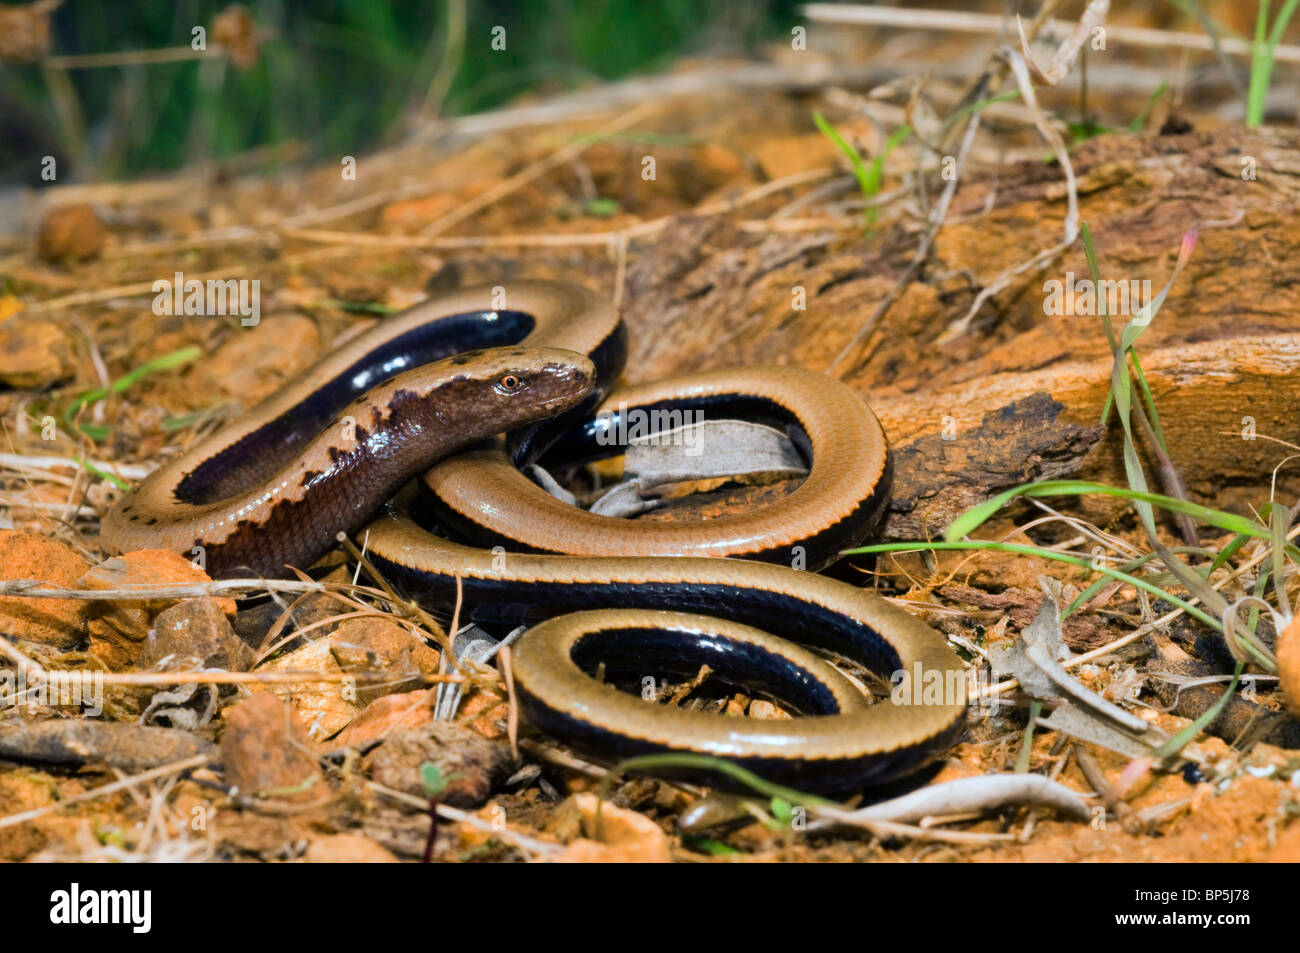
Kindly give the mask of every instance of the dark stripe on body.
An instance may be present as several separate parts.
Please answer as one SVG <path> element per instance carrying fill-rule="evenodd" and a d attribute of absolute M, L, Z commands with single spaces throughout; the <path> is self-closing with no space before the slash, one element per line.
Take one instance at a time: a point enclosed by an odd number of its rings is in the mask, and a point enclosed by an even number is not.
<path fill-rule="evenodd" d="M 832 795 L 849 793 L 894 781 L 916 772 L 950 748 L 961 734 L 963 724 L 959 718 L 947 729 L 925 739 L 922 743 L 885 752 L 878 752 L 843 758 L 809 758 L 792 751 L 790 757 L 764 758 L 727 756 L 726 760 L 749 770 L 767 780 L 811 793 Z M 544 733 L 561 739 L 585 755 L 607 763 L 632 756 L 665 753 L 673 749 L 645 739 L 606 730 L 560 711 L 520 687 L 518 697 L 529 721 Z M 752 795 L 752 790 L 726 775 L 694 770 L 657 768 L 654 773 Z"/>
<path fill-rule="evenodd" d="M 464 351 L 518 343 L 531 333 L 537 322 L 526 312 L 505 310 L 465 312 L 434 319 L 384 342 L 275 419 L 267 422 L 198 465 L 177 484 L 174 495 L 183 503 L 200 504 L 225 499 L 263 483 L 287 464 L 307 443 L 321 433 L 350 402 L 398 374 Z"/>
<path fill-rule="evenodd" d="M 466 576 L 462 578 L 463 596 L 462 618 L 511 626 L 531 625 L 564 613 L 603 608 L 640 608 L 692 612 L 732 620 L 802 644 L 823 648 L 852 659 L 886 678 L 902 666 L 896 651 L 878 632 L 816 602 L 780 592 L 744 586 L 659 581 L 645 583 L 618 581 L 595 583 L 536 582 L 507 579 L 497 580 Z M 422 572 L 371 554 L 371 558 L 384 577 L 401 584 L 409 593 L 440 608 L 452 608 L 456 599 L 455 579 Z"/>

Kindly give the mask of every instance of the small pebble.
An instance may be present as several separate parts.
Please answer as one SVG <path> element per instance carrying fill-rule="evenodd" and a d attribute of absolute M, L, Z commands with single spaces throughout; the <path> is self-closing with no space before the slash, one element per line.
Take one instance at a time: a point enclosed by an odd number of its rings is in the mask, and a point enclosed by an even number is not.
<path fill-rule="evenodd" d="M 103 248 L 105 236 L 104 225 L 90 204 L 76 203 L 53 208 L 46 212 L 40 226 L 38 240 L 38 254 L 44 260 L 51 263 L 59 263 L 69 261 L 82 261 L 97 257 Z"/>

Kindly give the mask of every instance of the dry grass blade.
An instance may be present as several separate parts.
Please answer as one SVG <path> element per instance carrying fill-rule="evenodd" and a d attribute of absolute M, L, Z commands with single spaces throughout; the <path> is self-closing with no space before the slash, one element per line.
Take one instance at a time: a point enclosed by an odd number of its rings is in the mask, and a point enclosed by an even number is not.
<path fill-rule="evenodd" d="M 76 794 L 67 796 L 55 803 L 0 818 L 0 829 L 25 823 L 73 804 L 82 803 L 124 790 L 149 781 L 201 767 L 209 762 L 209 755 L 197 755 L 190 758 L 124 778 L 114 782 Z"/>
<path fill-rule="evenodd" d="M 1001 272 L 977 294 L 966 314 L 948 327 L 935 341 L 936 346 L 946 344 L 966 333 L 982 307 L 991 297 L 1010 285 L 1017 276 L 1037 270 L 1054 260 L 1072 245 L 1078 237 L 1080 220 L 1077 182 L 1071 161 L 1063 140 L 1042 111 L 1035 96 L 1024 57 L 1017 51 L 1008 49 L 1004 51 L 1025 103 L 1033 112 L 1039 132 L 1049 144 L 1065 175 L 1067 187 L 1067 208 L 1063 223 L 1064 236 L 1061 242 L 1042 250 L 1027 261 Z"/>
<path fill-rule="evenodd" d="M 1002 15 L 964 11 L 916 9 L 850 4 L 811 3 L 801 8 L 813 21 L 848 24 L 892 26 L 899 28 L 973 33 L 997 36 L 1004 33 L 1006 22 Z M 1156 49 L 1176 49 L 1204 52 L 1214 52 L 1214 42 L 1206 35 L 1114 24 L 1106 28 L 1110 39 L 1119 44 Z M 1254 53 L 1253 43 L 1228 36 L 1220 41 L 1223 50 L 1235 56 L 1248 57 Z M 1051 19 L 1044 24 L 1044 32 L 1063 37 L 1070 35 L 1077 25 L 1066 21 Z M 1300 63 L 1300 46 L 1278 45 L 1274 59 L 1285 62 Z"/>

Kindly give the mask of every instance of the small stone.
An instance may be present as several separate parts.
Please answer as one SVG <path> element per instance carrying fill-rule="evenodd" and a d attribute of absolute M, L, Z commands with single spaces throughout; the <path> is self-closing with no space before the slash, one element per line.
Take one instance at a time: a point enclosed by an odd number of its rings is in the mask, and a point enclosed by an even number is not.
<path fill-rule="evenodd" d="M 306 863 L 399 863 L 400 861 L 393 853 L 369 838 L 359 834 L 342 833 L 315 838 L 311 841 L 303 857 Z"/>
<path fill-rule="evenodd" d="M 632 862 L 667 863 L 672 860 L 667 835 L 653 820 L 635 812 L 606 802 L 600 806 L 600 828 L 595 824 L 599 801 L 595 794 L 584 793 L 572 796 L 557 808 L 546 830 L 569 842 L 567 850 L 557 858 L 558 862 L 583 863 L 628 863 Z"/>
<path fill-rule="evenodd" d="M 105 237 L 104 225 L 91 205 L 83 203 L 77 203 L 51 208 L 44 216 L 40 226 L 38 240 L 38 255 L 47 262 L 84 261 L 98 256 L 102 249 Z"/>
<path fill-rule="evenodd" d="M 239 4 L 232 4 L 220 12 L 212 22 L 211 30 L 213 43 L 224 49 L 237 69 L 247 70 L 252 68 L 258 63 L 261 41 L 251 14 L 247 8 Z"/>
<path fill-rule="evenodd" d="M 280 390 L 285 382 L 314 361 L 321 347 L 320 335 L 315 323 L 308 317 L 296 314 L 280 314 L 263 318 L 255 326 L 239 328 L 210 356 L 185 375 L 192 405 L 204 408 L 220 400 L 235 398 L 245 407 L 251 407 L 263 398 Z"/>
<path fill-rule="evenodd" d="M 253 692 L 271 692 L 287 699 L 302 722 L 309 727 L 308 731 L 312 740 L 323 740 L 337 733 L 357 716 L 360 707 L 354 703 L 354 686 L 342 680 L 311 680 L 310 675 L 305 675 L 302 681 L 249 686 Z M 331 653 L 329 642 L 323 639 L 318 641 L 310 641 L 298 648 L 258 667 L 258 672 L 313 673 L 339 677 L 343 672 Z"/>
<path fill-rule="evenodd" d="M 381 696 L 414 689 L 423 684 L 421 677 L 437 673 L 441 654 L 399 625 L 389 620 L 375 617 L 364 617 L 345 621 L 329 638 L 334 658 L 345 672 L 382 674 L 387 676 L 383 684 L 371 686 L 359 681 L 357 687 L 357 700 L 364 705 Z"/>
<path fill-rule="evenodd" d="M 478 685 L 467 688 L 456 715 L 457 719 L 464 722 L 478 734 L 490 740 L 499 740 L 507 737 L 507 721 L 509 710 L 508 696 L 503 686 L 498 683 L 490 685 Z"/>
<path fill-rule="evenodd" d="M 384 303 L 390 284 L 379 276 L 359 276 L 337 275 L 326 277 L 326 286 L 333 297 L 339 300 L 347 302 L 370 303 Z"/>
<path fill-rule="evenodd" d="M 399 730 L 362 759 L 362 769 L 375 782 L 420 798 L 427 798 L 420 767 L 427 761 L 437 765 L 448 783 L 439 800 L 453 806 L 474 807 L 489 798 L 495 784 L 501 783 L 511 772 L 513 761 L 508 745 L 486 740 L 471 730 L 448 722 L 433 722 L 419 728 Z"/>
<path fill-rule="evenodd" d="M 227 709 L 223 713 L 225 725 L 220 742 L 225 781 L 246 796 L 262 796 L 299 803 L 312 801 L 324 796 L 328 789 L 312 751 L 312 743 L 290 707 L 277 696 L 268 692 L 259 692 Z"/>
<path fill-rule="evenodd" d="M 133 665 L 158 615 L 179 600 L 169 598 L 149 600 L 132 599 L 93 601 L 88 608 L 91 651 L 112 670 L 120 671 Z M 212 581 L 205 573 L 179 554 L 162 550 L 139 550 L 108 559 L 88 571 L 76 582 L 80 588 L 109 590 L 142 586 L 194 585 Z M 234 600 L 221 598 L 214 601 L 225 614 L 234 614 Z"/>
<path fill-rule="evenodd" d="M 757 719 L 789 719 L 790 715 L 770 702 L 762 699 L 756 699 L 750 703 L 748 710 L 749 717 Z"/>
<path fill-rule="evenodd" d="M 70 648 L 80 644 L 85 636 L 88 610 L 87 600 L 11 597 L 1 597 L 0 602 L 0 631 L 11 638 L 26 639 L 63 648 Z M 79 588 L 78 581 L 87 568 L 87 563 L 76 553 L 59 542 L 40 535 L 10 530 L 0 530 L 0 578 L 8 580 L 34 579 L 56 587 Z"/>
<path fill-rule="evenodd" d="M 15 65 L 36 63 L 48 54 L 50 47 L 49 13 L 54 8 L 45 4 L 29 4 L 20 6 L 14 5 L 0 6 L 0 63 Z"/>
<path fill-rule="evenodd" d="M 58 325 L 47 321 L 17 321 L 0 326 L 0 382 L 14 389 L 36 390 L 48 387 L 70 376 L 74 367 L 68 337 Z"/>
<path fill-rule="evenodd" d="M 256 813 L 252 811 L 232 811 L 217 811 L 209 824 L 210 831 L 208 835 L 225 852 L 249 854 L 270 861 L 282 861 L 285 856 L 292 856 L 306 839 L 311 830 L 300 817 Z"/>
<path fill-rule="evenodd" d="M 402 729 L 417 728 L 432 722 L 436 700 L 436 688 L 418 691 L 386 695 L 373 701 L 341 732 L 331 742 L 331 747 L 360 747 L 369 742 L 384 738 Z"/>
<path fill-rule="evenodd" d="M 139 666 L 151 668 L 170 655 L 178 659 L 197 658 L 202 668 L 217 668 L 235 672 L 247 671 L 254 659 L 252 650 L 234 633 L 226 614 L 218 601 L 209 597 L 184 600 L 158 614 L 137 658 Z"/>

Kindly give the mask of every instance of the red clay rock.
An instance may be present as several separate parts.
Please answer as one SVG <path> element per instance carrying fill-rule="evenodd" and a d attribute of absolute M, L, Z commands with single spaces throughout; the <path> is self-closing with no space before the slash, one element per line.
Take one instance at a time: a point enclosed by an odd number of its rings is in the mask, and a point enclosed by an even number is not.
<path fill-rule="evenodd" d="M 445 722 L 432 722 L 419 728 L 399 730 L 362 760 L 362 768 L 375 782 L 421 798 L 426 797 L 420 766 L 428 761 L 438 765 L 444 779 L 450 780 L 440 800 L 455 806 L 473 807 L 486 800 L 495 785 L 507 778 L 512 766 L 512 756 L 506 744 L 486 740 L 469 729 Z"/>
<path fill-rule="evenodd" d="M 1277 644 L 1277 657 L 1279 669 L 1279 679 L 1287 705 L 1294 714 L 1300 715 L 1300 616 L 1296 616 L 1279 636 Z"/>
<path fill-rule="evenodd" d="M 88 609 L 91 651 L 113 670 L 121 670 L 134 664 L 158 614 L 176 603 L 178 599 L 136 600 L 93 601 Z M 139 550 L 106 560 L 84 574 L 78 582 L 82 588 L 110 590 L 136 586 L 188 585 L 210 582 L 209 576 L 179 554 L 162 550 Z M 214 601 L 223 613 L 233 615 L 236 606 L 232 599 L 221 598 Z"/>
<path fill-rule="evenodd" d="M 357 700 L 364 704 L 384 695 L 407 691 L 422 685 L 421 676 L 437 673 L 441 654 L 399 625 L 387 619 L 375 617 L 364 617 L 344 621 L 330 637 L 331 650 L 340 667 L 347 672 L 383 673 L 389 677 L 384 684 L 374 686 L 358 683 Z"/>
<path fill-rule="evenodd" d="M 504 739 L 507 735 L 506 725 L 509 709 L 508 697 L 504 687 L 499 684 L 489 686 L 475 686 L 467 689 L 457 712 L 457 719 L 465 722 L 477 733 L 486 739 L 495 740 Z"/>
<path fill-rule="evenodd" d="M 288 705 L 272 692 L 259 692 L 224 711 L 225 727 L 220 740 L 225 779 L 242 794 L 249 796 L 261 795 L 278 800 L 309 802 L 323 797 L 328 791 L 306 732 Z"/>
<path fill-rule="evenodd" d="M 589 792 L 572 796 L 557 808 L 545 830 L 569 842 L 567 850 L 555 861 L 573 863 L 669 863 L 672 859 L 667 835 L 654 821 L 635 812 L 606 802 L 600 806 L 600 826 L 596 824 L 598 798 Z"/>
<path fill-rule="evenodd" d="M 86 600 L 10 597 L 0 597 L 0 630 L 9 636 L 66 648 L 78 645 L 85 637 L 88 606 Z M 0 529 L 0 579 L 36 579 L 54 586 L 78 588 L 78 580 L 87 569 L 87 563 L 76 553 L 57 541 L 35 534 Z"/>
<path fill-rule="evenodd" d="M 152 667 L 170 655 L 178 659 L 197 658 L 203 668 L 220 668 L 229 671 L 247 671 L 255 658 L 251 648 L 234 633 L 227 616 L 217 599 L 205 597 L 185 600 L 164 610 L 158 615 L 141 648 L 138 663 L 143 667 Z"/>
<path fill-rule="evenodd" d="M 73 369 L 70 344 L 64 330 L 50 321 L 7 321 L 0 329 L 0 382 L 14 389 L 40 389 L 48 387 L 70 376 Z"/>
<path fill-rule="evenodd" d="M 359 834 L 341 833 L 316 838 L 311 841 L 303 857 L 303 861 L 309 863 L 399 863 L 400 861 L 393 853 L 369 838 Z"/>
<path fill-rule="evenodd" d="M 436 698 L 436 688 L 419 691 L 387 695 L 372 702 L 330 743 L 334 746 L 345 747 L 358 747 L 368 742 L 383 738 L 403 729 L 417 728 L 433 722 L 433 710 Z"/>
<path fill-rule="evenodd" d="M 188 372 L 185 379 L 195 407 L 205 407 L 221 399 L 237 399 L 247 408 L 280 389 L 285 382 L 314 361 L 321 348 L 320 335 L 315 323 L 308 317 L 297 314 L 281 314 L 264 317 L 253 327 L 242 327 L 211 355 Z"/>
<path fill-rule="evenodd" d="M 77 203 L 53 208 L 46 212 L 40 226 L 38 241 L 38 252 L 41 258 L 52 263 L 87 260 L 98 256 L 102 249 L 105 237 L 104 225 L 95 211 L 89 204 Z"/>

